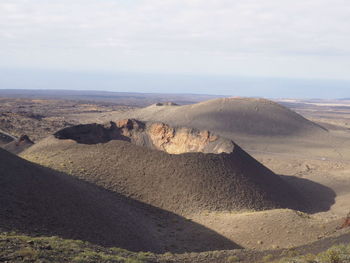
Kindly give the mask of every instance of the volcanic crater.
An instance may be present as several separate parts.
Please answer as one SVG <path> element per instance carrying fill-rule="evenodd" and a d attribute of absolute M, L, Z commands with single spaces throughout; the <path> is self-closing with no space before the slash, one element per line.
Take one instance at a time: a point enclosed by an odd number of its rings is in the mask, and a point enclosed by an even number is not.
<path fill-rule="evenodd" d="M 206 211 L 259 210 L 275 208 L 289 208 L 302 210 L 304 206 L 303 201 L 298 192 L 280 177 L 254 159 L 231 140 L 215 135 L 208 131 L 200 131 L 192 128 L 172 127 L 163 123 L 143 122 L 132 118 L 104 124 L 93 124 L 79 125 L 63 129 L 57 132 L 52 136 L 40 141 L 23 152 L 21 156 L 27 159 L 73 175 L 107 189 L 157 207 L 183 215 Z"/>
<path fill-rule="evenodd" d="M 219 154 L 222 153 L 231 153 L 234 148 L 234 143 L 230 140 L 213 134 L 209 131 L 201 131 L 191 128 L 175 128 L 163 123 L 157 122 L 142 122 L 135 119 L 126 119 L 115 122 L 111 122 L 104 124 L 91 124 L 79 125 L 63 129 L 55 133 L 54 136 L 59 139 L 70 139 L 82 144 L 88 144 L 105 143 L 114 140 L 120 140 L 130 142 L 138 146 L 146 147 L 155 150 L 160 150 L 170 154 L 179 154 L 191 152 L 198 152 Z"/>

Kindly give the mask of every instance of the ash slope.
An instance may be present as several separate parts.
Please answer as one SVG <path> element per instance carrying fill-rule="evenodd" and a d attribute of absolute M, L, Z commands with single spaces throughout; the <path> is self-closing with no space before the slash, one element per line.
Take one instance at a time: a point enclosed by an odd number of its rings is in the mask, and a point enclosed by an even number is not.
<path fill-rule="evenodd" d="M 179 128 L 175 129 L 167 125 L 160 123 L 147 124 L 133 120 L 126 120 L 104 126 L 95 124 L 69 128 L 39 142 L 22 153 L 23 157 L 49 167 L 63 171 L 108 189 L 161 208 L 181 214 L 187 214 L 210 210 L 211 211 L 253 209 L 258 210 L 282 207 L 303 210 L 302 201 L 297 192 L 278 176 L 258 162 L 231 141 L 204 131 L 195 132 L 191 129 Z M 203 138 L 203 133 L 206 140 L 198 140 L 197 144 L 193 145 L 194 138 Z M 160 131 L 151 127 L 162 127 Z M 179 142 L 176 148 L 172 142 Z M 92 133 L 95 141 L 90 141 Z M 202 153 L 203 149 L 207 149 L 206 153 Z M 211 135 L 217 139 L 211 140 Z M 215 153 L 209 153 L 209 148 Z M 168 143 L 171 151 L 166 147 Z M 96 140 L 99 136 L 100 141 Z"/>
<path fill-rule="evenodd" d="M 155 104 L 145 108 L 139 109 L 118 115 L 118 118 L 135 118 L 146 121 L 158 121 L 167 123 L 174 126 L 180 126 L 191 127 L 199 129 L 207 129 L 229 138 L 234 138 L 235 135 L 284 136 L 306 136 L 312 134 L 319 133 L 324 134 L 327 130 L 319 125 L 310 121 L 293 111 L 281 105 L 266 99 L 240 98 L 223 98 L 219 99 L 215 99 L 191 105 L 180 106 L 163 104 Z"/>
<path fill-rule="evenodd" d="M 56 235 L 65 238 L 82 240 L 105 246 L 115 246 L 125 248 L 133 251 L 174 252 L 185 252 L 240 248 L 235 243 L 204 227 L 172 213 L 144 204 L 105 190 L 62 173 L 31 163 L 0 148 L 0 231 L 13 231 L 33 235 Z"/>

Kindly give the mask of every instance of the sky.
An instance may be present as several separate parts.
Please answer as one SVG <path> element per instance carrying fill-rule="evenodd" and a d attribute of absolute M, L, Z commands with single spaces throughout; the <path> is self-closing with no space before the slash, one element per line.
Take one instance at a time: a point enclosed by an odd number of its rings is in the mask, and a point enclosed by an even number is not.
<path fill-rule="evenodd" d="M 50 72 L 45 78 L 46 84 L 60 78 L 63 88 L 83 88 L 87 84 L 74 85 L 65 76 L 75 73 L 74 77 L 78 83 L 80 77 L 94 74 L 97 89 L 124 91 L 152 92 L 157 85 L 157 91 L 169 92 L 216 93 L 236 95 L 264 94 L 264 89 L 275 97 L 293 96 L 320 97 L 332 96 L 328 89 L 334 90 L 334 96 L 350 96 L 350 0 L 160 0 L 0 0 L 0 75 L 7 77 L 0 81 L 0 88 L 51 88 L 52 85 L 43 86 L 36 77 L 31 77 L 29 73 L 42 74 Z M 22 83 L 15 77 L 7 76 L 9 72 L 16 76 L 26 75 Z M 288 93 L 286 86 L 296 89 L 297 93 Z M 133 85 L 120 81 L 120 75 L 124 81 L 128 77 Z M 107 86 L 103 78 L 107 74 L 110 80 Z M 152 81 L 145 81 L 144 74 L 149 75 Z M 259 79 L 264 85 L 252 85 L 247 83 L 259 83 Z M 192 79 L 184 84 L 183 78 Z M 318 89 L 321 93 L 313 95 Z"/>

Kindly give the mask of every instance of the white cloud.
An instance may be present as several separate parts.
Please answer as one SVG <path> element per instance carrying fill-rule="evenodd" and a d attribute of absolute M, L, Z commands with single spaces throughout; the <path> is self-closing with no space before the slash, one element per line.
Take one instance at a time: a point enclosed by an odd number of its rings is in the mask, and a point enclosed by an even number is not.
<path fill-rule="evenodd" d="M 64 0 L 57 1 L 46 0 L 1 0 L 0 5 L 0 55 L 8 61 L 2 61 L 0 65 L 25 66 L 58 67 L 70 67 L 83 68 L 87 67 L 84 57 L 90 57 L 94 69 L 113 69 L 173 71 L 217 73 L 258 74 L 299 75 L 299 65 L 314 65 L 320 69 L 312 74 L 325 77 L 324 73 L 329 68 L 328 77 L 346 77 L 341 67 L 346 66 L 350 51 L 350 2 L 346 0 L 213 0 Z M 203 62 L 212 60 L 215 66 L 204 67 Z M 115 63 L 103 61 L 102 57 L 108 57 L 115 60 Z M 267 62 L 271 66 L 271 70 L 261 69 Z M 330 56 L 336 65 L 328 65 Z M 30 54 L 36 54 L 37 63 Z"/>

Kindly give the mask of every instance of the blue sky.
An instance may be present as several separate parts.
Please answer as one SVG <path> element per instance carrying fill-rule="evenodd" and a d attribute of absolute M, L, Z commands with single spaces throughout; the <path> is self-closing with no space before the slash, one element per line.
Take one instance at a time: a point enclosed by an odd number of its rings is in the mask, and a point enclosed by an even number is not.
<path fill-rule="evenodd" d="M 307 87 L 315 89 L 324 85 L 342 94 L 347 95 L 345 82 L 350 81 L 350 2 L 346 0 L 196 0 L 64 0 L 57 1 L 46 0 L 0 0 L 0 71 L 21 69 L 75 72 L 92 72 L 103 76 L 102 72 L 113 74 L 116 88 L 120 73 L 138 76 L 147 73 L 156 78 L 154 74 L 167 75 L 189 76 L 198 81 L 207 77 L 213 79 L 212 85 L 202 89 L 192 87 L 195 92 L 217 93 L 214 89 L 224 89 L 224 93 L 235 93 L 234 89 L 230 90 L 229 85 L 219 86 L 229 78 L 236 81 L 232 83 L 248 90 L 247 95 L 255 92 L 260 93 L 265 89 L 279 97 L 283 97 L 283 87 L 294 83 L 300 94 Z M 262 79 L 285 79 L 278 85 L 250 86 L 238 81 L 242 78 L 251 81 Z M 179 81 L 178 86 L 171 84 L 171 92 L 191 92 L 190 84 L 182 88 Z M 143 85 L 141 80 L 133 89 L 139 91 L 152 92 L 152 85 Z M 5 88 L 13 88 L 16 84 L 7 79 Z M 34 87 L 35 83 L 22 82 L 23 87 Z M 96 89 L 112 89 L 101 83 Z M 70 88 L 74 88 L 67 80 L 65 84 Z M 176 82 L 181 77 L 168 79 Z M 307 91 L 304 96 L 310 96 Z M 302 85 L 300 80 L 305 80 Z"/>

